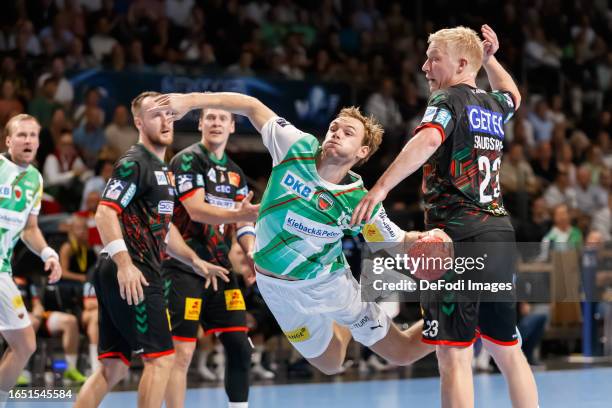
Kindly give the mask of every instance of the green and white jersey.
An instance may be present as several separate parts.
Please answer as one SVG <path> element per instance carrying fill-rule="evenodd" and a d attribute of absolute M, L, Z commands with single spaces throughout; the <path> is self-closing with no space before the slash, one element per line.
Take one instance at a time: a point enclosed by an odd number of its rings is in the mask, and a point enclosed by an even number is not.
<path fill-rule="evenodd" d="M 30 214 L 37 215 L 39 212 L 43 186 L 42 176 L 37 169 L 30 165 L 26 168 L 21 167 L 11 161 L 4 155 L 0 155 L 0 273 L 11 273 L 11 259 L 14 247 L 20 235 L 26 224 Z"/>
<path fill-rule="evenodd" d="M 265 124 L 261 131 L 264 144 L 272 154 L 273 168 L 261 204 L 259 216 L 256 225 L 256 242 L 254 258 L 257 267 L 269 273 L 293 277 L 302 280 L 310 279 L 344 270 L 350 267 L 342 251 L 341 239 L 345 235 L 355 235 L 362 232 L 367 242 L 397 242 L 403 240 L 404 232 L 388 219 L 381 204 L 376 209 L 369 225 L 350 227 L 350 221 L 354 209 L 366 192 L 361 177 L 349 171 L 350 183 L 338 185 L 326 181 L 319 176 L 316 167 L 316 156 L 321 146 L 315 137 L 299 130 L 282 118 L 274 117 Z"/>

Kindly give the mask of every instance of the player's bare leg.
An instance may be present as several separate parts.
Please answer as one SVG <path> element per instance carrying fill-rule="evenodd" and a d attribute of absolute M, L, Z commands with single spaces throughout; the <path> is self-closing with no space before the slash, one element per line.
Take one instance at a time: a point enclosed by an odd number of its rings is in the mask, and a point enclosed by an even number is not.
<path fill-rule="evenodd" d="M 138 406 L 143 408 L 156 407 L 161 407 L 163 402 L 169 377 L 175 358 L 173 354 L 152 358 L 143 358 L 144 368 L 140 383 L 138 389 Z"/>
<path fill-rule="evenodd" d="M 90 364 L 92 372 L 97 370 L 99 366 L 99 362 L 97 359 L 97 349 L 99 336 L 98 321 L 98 313 L 97 309 L 87 309 L 83 311 L 82 316 L 83 325 L 85 326 L 87 335 L 89 340 L 89 354 Z"/>
<path fill-rule="evenodd" d="M 511 346 L 502 346 L 494 343 L 483 338 L 483 344 L 486 349 L 491 355 L 507 381 L 512 404 L 514 408 L 534 408 L 538 406 L 538 394 L 535 379 L 532 372 L 519 344 Z"/>
<path fill-rule="evenodd" d="M 105 395 L 111 391 L 113 387 L 127 375 L 129 368 L 121 359 L 112 358 L 102 359 L 100 366 L 87 380 L 78 394 L 77 399 L 73 408 L 84 408 L 97 407 L 101 402 Z"/>
<path fill-rule="evenodd" d="M 349 329 L 334 322 L 332 339 L 324 353 L 317 357 L 308 359 L 309 362 L 325 374 L 330 375 L 336 374 L 342 370 L 342 365 L 345 359 L 348 345 L 352 337 L 351 333 Z"/>
<path fill-rule="evenodd" d="M 179 408 L 184 406 L 186 389 L 187 387 L 187 375 L 190 363 L 191 363 L 196 346 L 196 342 L 184 341 L 178 341 L 174 340 L 175 356 L 174 364 L 171 369 L 165 396 L 165 400 L 167 408 Z"/>
<path fill-rule="evenodd" d="M 385 337 L 370 347 L 370 349 L 394 365 L 409 365 L 414 363 L 435 350 L 435 346 L 430 345 L 422 342 L 423 319 L 404 331 L 400 331 L 394 324 L 390 324 L 389 331 Z"/>
<path fill-rule="evenodd" d="M 441 380 L 441 399 L 443 408 L 472 408 L 474 405 L 474 396 L 472 372 L 471 365 L 473 354 L 473 347 L 437 346 L 436 350 Z"/>
<path fill-rule="evenodd" d="M 36 349 L 36 338 L 32 325 L 25 328 L 14 330 L 5 330 L 0 333 L 7 343 L 8 347 L 5 352 L 0 363 L 0 393 L 9 391 L 15 384 L 18 377 L 26 365 L 29 359 Z"/>

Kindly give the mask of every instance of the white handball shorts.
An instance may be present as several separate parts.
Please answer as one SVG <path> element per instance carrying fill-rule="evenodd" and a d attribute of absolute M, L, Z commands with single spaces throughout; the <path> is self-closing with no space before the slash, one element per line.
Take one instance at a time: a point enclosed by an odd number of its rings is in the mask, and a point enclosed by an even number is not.
<path fill-rule="evenodd" d="M 279 324 L 285 335 L 297 350 L 306 358 L 318 357 L 326 350 L 332 338 L 334 321 L 349 328 L 354 339 L 365 346 L 370 346 L 387 336 L 391 320 L 375 302 L 362 302 L 360 286 L 348 270 L 322 276 L 314 279 L 293 281 L 284 280 L 257 273 L 257 284 L 263 298 Z"/>
<path fill-rule="evenodd" d="M 0 331 L 22 329 L 32 324 L 20 293 L 10 274 L 8 273 L 0 273 Z"/>

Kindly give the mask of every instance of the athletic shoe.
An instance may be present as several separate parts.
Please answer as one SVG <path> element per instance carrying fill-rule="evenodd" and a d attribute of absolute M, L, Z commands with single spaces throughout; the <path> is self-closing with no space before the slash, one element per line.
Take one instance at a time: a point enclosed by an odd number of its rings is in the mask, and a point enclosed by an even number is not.
<path fill-rule="evenodd" d="M 260 364 L 256 364 L 251 367 L 251 372 L 256 378 L 264 380 L 270 380 L 275 378 L 275 373 L 266 369 Z"/>
<path fill-rule="evenodd" d="M 21 387 L 29 386 L 31 382 L 31 374 L 29 371 L 25 370 L 19 376 L 16 383 L 16 386 Z"/>
<path fill-rule="evenodd" d="M 211 382 L 217 381 L 217 376 L 205 365 L 198 367 L 198 372 L 203 380 L 206 381 L 213 381 Z"/>
<path fill-rule="evenodd" d="M 68 368 L 64 373 L 64 379 L 68 379 L 78 384 L 83 384 L 87 379 L 78 369 L 74 368 Z"/>

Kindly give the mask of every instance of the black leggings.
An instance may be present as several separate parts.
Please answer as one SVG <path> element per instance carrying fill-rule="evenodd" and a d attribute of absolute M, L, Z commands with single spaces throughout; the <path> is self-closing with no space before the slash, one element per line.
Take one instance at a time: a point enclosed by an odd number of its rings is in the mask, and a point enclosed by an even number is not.
<path fill-rule="evenodd" d="M 226 359 L 225 376 L 224 384 L 227 395 L 230 402 L 244 402 L 248 401 L 249 384 L 249 376 L 250 372 L 252 347 L 247 335 L 245 332 L 226 332 L 219 335 L 219 339 L 224 347 Z"/>

